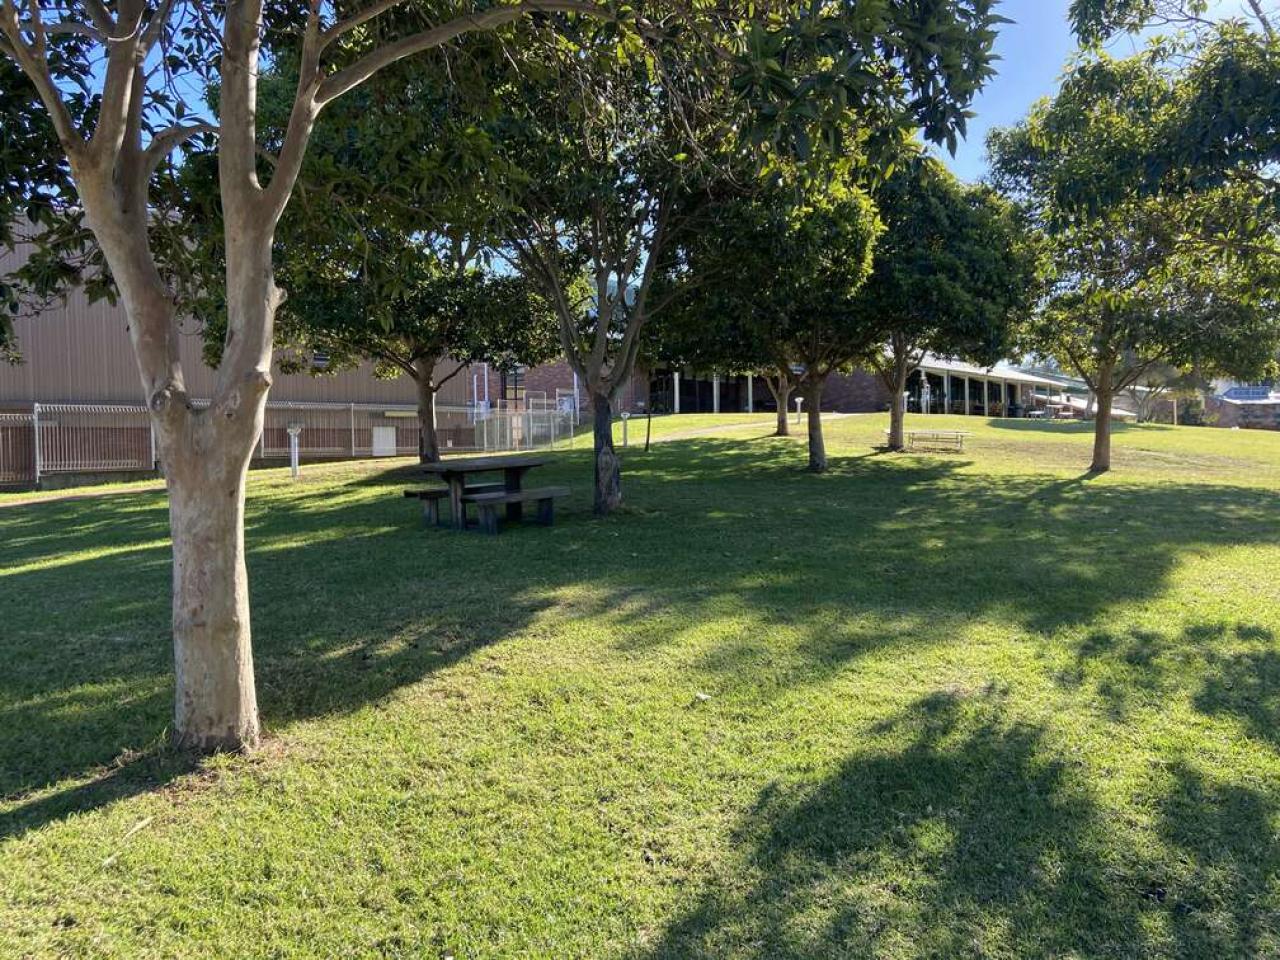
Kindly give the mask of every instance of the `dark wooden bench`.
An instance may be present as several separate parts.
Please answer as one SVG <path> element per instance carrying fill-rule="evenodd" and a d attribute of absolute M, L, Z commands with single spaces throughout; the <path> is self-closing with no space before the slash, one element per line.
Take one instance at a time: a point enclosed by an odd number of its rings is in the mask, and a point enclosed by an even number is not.
<path fill-rule="evenodd" d="M 491 492 L 465 493 L 463 497 L 464 504 L 475 503 L 479 512 L 479 524 L 482 531 L 491 534 L 497 534 L 499 530 L 498 519 L 498 506 L 510 504 L 536 503 L 537 507 L 536 522 L 545 525 L 551 525 L 554 520 L 554 499 L 568 495 L 570 491 L 567 487 L 556 486 L 512 491 L 501 490 Z"/>
<path fill-rule="evenodd" d="M 440 511 L 440 502 L 448 499 L 450 492 L 447 487 L 404 490 L 404 497 L 409 498 L 416 498 L 422 502 L 424 521 L 431 526 L 442 526 Z M 478 484 L 468 488 L 469 492 L 474 491 L 478 494 L 485 493 L 502 492 L 505 488 L 501 482 Z"/>

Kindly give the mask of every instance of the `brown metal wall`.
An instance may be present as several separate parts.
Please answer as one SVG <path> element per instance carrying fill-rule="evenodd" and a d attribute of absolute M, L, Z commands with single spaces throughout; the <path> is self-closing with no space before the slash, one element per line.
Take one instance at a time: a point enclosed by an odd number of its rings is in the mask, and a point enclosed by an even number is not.
<path fill-rule="evenodd" d="M 23 364 L 0 364 L 0 407 L 28 407 L 32 402 L 138 404 L 144 401 L 123 309 L 104 302 L 90 304 L 78 290 L 62 304 L 45 311 L 39 316 L 14 321 Z M 389 381 L 374 378 L 369 364 L 355 370 L 320 376 L 275 373 L 270 399 L 278 401 L 305 401 L 416 404 L 415 386 L 406 376 Z M 213 392 L 214 373 L 201 359 L 202 341 L 196 326 L 184 331 L 181 350 L 188 391 L 193 397 L 206 398 Z M 449 381 L 441 391 L 440 404 L 461 405 L 469 401 L 472 379 L 466 370 Z M 453 364 L 442 368 L 442 374 L 453 371 Z"/>

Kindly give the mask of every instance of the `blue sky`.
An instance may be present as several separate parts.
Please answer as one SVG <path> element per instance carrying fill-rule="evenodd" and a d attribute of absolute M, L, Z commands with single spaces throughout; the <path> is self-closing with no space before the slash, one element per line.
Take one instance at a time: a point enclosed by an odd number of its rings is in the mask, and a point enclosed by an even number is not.
<path fill-rule="evenodd" d="M 1015 23 L 1002 25 L 995 49 L 1001 59 L 997 65 L 998 73 L 976 100 L 973 108 L 978 115 L 970 121 L 968 137 L 958 145 L 956 157 L 950 158 L 944 149 L 938 153 L 962 179 L 975 180 L 985 172 L 985 136 L 990 127 L 1008 125 L 1021 119 L 1035 101 L 1054 92 L 1062 69 L 1077 47 L 1066 20 L 1070 0 L 1003 0 L 997 11 Z M 1224 16 L 1235 14 L 1241 9 L 1243 0 L 1218 0 L 1213 6 L 1213 15 Z M 1134 38 L 1122 37 L 1113 41 L 1110 48 L 1114 55 L 1124 55 L 1137 49 L 1140 44 Z"/>

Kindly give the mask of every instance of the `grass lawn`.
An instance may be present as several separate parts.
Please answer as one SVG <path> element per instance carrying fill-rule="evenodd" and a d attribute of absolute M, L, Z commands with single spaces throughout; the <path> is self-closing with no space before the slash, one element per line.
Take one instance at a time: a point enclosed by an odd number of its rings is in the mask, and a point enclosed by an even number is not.
<path fill-rule="evenodd" d="M 496 538 L 419 528 L 416 506 L 400 498 L 407 468 L 374 463 L 254 474 L 247 519 L 259 696 L 269 740 L 258 754 L 192 763 L 162 747 L 171 701 L 166 510 L 161 492 L 0 508 L 0 957 L 624 957 L 628 958 L 949 957 L 1277 957 L 1280 939 L 1280 434 L 1186 428 L 1117 426 L 1113 474 L 1086 479 L 1091 436 L 1081 425 L 928 417 L 975 432 L 964 455 L 882 455 L 884 417 L 855 415 L 829 423 L 830 474 L 805 474 L 803 440 L 766 438 L 770 419 L 662 418 L 663 444 L 625 451 L 626 508 L 605 522 L 590 516 L 590 452 L 583 441 L 533 477 L 574 487 L 553 528 L 515 527 Z"/>

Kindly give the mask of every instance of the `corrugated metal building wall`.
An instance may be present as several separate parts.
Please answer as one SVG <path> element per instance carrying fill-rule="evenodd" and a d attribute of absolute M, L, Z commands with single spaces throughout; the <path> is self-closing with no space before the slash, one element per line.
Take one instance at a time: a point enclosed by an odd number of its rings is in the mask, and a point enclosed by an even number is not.
<path fill-rule="evenodd" d="M 27 408 L 33 403 L 67 403 L 140 404 L 144 400 L 123 308 L 101 301 L 91 305 L 80 291 L 73 291 L 64 304 L 54 305 L 37 317 L 17 319 L 14 323 L 23 364 L 13 365 L 0 362 L 0 408 Z M 273 372 L 272 400 L 413 404 L 417 401 L 413 382 L 406 377 L 388 381 L 374 378 L 371 364 L 358 369 L 319 376 Z M 200 399 L 211 396 L 215 374 L 201 358 L 202 341 L 198 327 L 192 323 L 182 342 L 182 357 L 189 395 Z M 464 405 L 470 400 L 472 378 L 466 371 L 447 382 L 438 399 L 442 405 Z M 454 370 L 451 364 L 442 373 Z"/>

